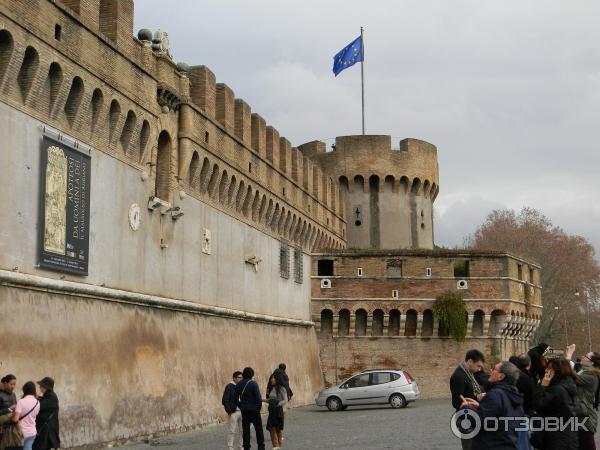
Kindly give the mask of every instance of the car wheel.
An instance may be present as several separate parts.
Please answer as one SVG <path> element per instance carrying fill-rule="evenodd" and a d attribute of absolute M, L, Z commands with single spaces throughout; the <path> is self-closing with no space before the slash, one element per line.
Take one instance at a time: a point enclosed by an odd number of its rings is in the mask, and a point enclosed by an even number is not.
<path fill-rule="evenodd" d="M 326 404 L 327 408 L 331 411 L 338 411 L 342 409 L 343 407 L 341 400 L 337 397 L 331 397 L 327 399 Z"/>
<path fill-rule="evenodd" d="M 407 402 L 404 396 L 398 393 L 394 394 L 390 397 L 389 402 L 392 407 L 396 409 L 403 408 L 407 406 Z"/>

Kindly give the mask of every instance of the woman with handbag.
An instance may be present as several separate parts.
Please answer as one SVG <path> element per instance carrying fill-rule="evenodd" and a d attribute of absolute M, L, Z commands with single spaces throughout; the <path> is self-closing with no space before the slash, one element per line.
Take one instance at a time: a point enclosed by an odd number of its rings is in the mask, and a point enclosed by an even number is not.
<path fill-rule="evenodd" d="M 0 390 L 0 450 L 21 450 L 23 447 L 23 436 L 20 428 L 13 420 L 14 409 L 17 403 L 16 397 L 14 390 L 16 383 L 16 377 L 10 373 L 1 379 L 2 386 Z"/>
<path fill-rule="evenodd" d="M 576 376 L 570 365 L 570 361 L 564 358 L 558 358 L 549 360 L 541 385 L 544 389 L 534 401 L 534 409 L 540 417 L 566 422 L 570 420 L 574 423 L 576 387 L 575 382 Z M 546 430 L 542 431 L 534 431 L 530 442 L 537 450 L 578 450 L 578 435 L 576 430 L 569 427 L 562 429 L 555 431 Z"/>
<path fill-rule="evenodd" d="M 37 397 L 36 388 L 35 384 L 31 381 L 29 381 L 23 385 L 23 396 L 17 403 L 12 419 L 13 423 L 18 424 L 22 432 L 24 440 L 23 446 L 23 450 L 31 450 L 37 433 L 36 426 L 36 418 L 40 410 L 40 403 Z"/>
<path fill-rule="evenodd" d="M 287 392 L 284 381 L 278 373 L 274 373 L 270 379 L 270 384 L 272 388 L 269 393 L 268 398 L 262 401 L 268 404 L 268 416 L 266 428 L 270 433 L 272 442 L 273 450 L 282 448 L 284 421 L 284 410 L 288 400 Z"/>
<path fill-rule="evenodd" d="M 596 446 L 594 436 L 597 430 L 598 418 L 598 408 L 600 401 L 600 353 L 596 352 L 589 352 L 581 358 L 582 370 L 578 373 L 576 383 L 577 387 L 576 408 L 577 416 L 582 420 L 587 418 L 585 425 L 588 430 L 578 429 L 579 441 L 579 450 L 596 450 Z"/>
<path fill-rule="evenodd" d="M 38 384 L 43 396 L 39 398 L 40 404 L 40 409 L 36 419 L 36 423 L 37 435 L 33 443 L 33 450 L 47 450 L 60 448 L 59 429 L 59 403 L 57 395 L 54 392 L 54 380 L 49 377 L 44 377 Z"/>

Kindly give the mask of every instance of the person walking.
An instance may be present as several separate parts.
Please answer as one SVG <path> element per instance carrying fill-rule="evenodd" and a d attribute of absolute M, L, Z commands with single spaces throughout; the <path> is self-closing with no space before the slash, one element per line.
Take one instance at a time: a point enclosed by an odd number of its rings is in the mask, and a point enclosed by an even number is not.
<path fill-rule="evenodd" d="M 283 444 L 282 438 L 284 426 L 285 410 L 288 399 L 287 390 L 285 386 L 283 377 L 280 372 L 272 375 L 269 380 L 271 387 L 271 389 L 265 402 L 269 404 L 268 409 L 268 416 L 266 428 L 270 433 L 272 444 L 274 450 L 282 448 Z"/>
<path fill-rule="evenodd" d="M 513 364 L 509 362 L 501 362 L 496 364 L 491 373 L 488 382 L 488 390 L 485 396 L 482 396 L 479 402 L 468 397 L 460 406 L 470 408 L 477 412 L 483 424 L 487 420 L 495 418 L 502 419 L 494 429 L 482 429 L 473 439 L 472 450 L 517 450 L 517 433 L 516 428 L 522 426 L 522 421 L 517 418 L 524 418 L 523 403 L 523 398 L 515 386 L 519 376 L 519 369 Z M 512 420 L 504 420 L 506 418 L 515 418 Z"/>
<path fill-rule="evenodd" d="M 237 404 L 237 398 L 235 392 L 236 385 L 242 380 L 242 372 L 238 371 L 234 371 L 232 377 L 232 381 L 227 384 L 223 393 L 222 402 L 224 408 L 228 415 L 228 429 L 227 442 L 228 450 L 234 450 L 234 441 L 237 436 L 238 442 L 238 448 L 243 449 L 242 436 L 242 419 L 241 412 Z"/>
<path fill-rule="evenodd" d="M 463 402 L 463 398 L 469 398 L 477 401 L 479 395 L 484 391 L 475 379 L 474 374 L 483 370 L 483 365 L 485 361 L 484 355 L 478 350 L 472 349 L 466 353 L 464 362 L 461 362 L 455 370 L 450 378 L 450 383 L 451 399 L 453 407 L 458 411 L 462 406 Z M 471 450 L 472 439 L 461 439 L 461 445 L 464 450 Z"/>
<path fill-rule="evenodd" d="M 549 360 L 541 385 L 544 389 L 534 398 L 533 407 L 539 416 L 546 419 L 561 420 L 564 424 L 575 417 L 575 399 L 577 391 L 575 382 L 576 376 L 571 367 L 569 360 L 561 357 Z M 576 430 L 568 426 L 564 428 L 560 427 L 556 431 L 547 429 L 533 432 L 531 442 L 536 449 L 543 450 L 578 450 L 578 434 Z"/>
<path fill-rule="evenodd" d="M 598 419 L 598 408 L 600 401 L 600 353 L 596 352 L 589 352 L 581 358 L 581 370 L 577 375 L 575 382 L 577 387 L 576 402 L 576 413 L 578 418 L 583 419 L 588 418 L 584 425 L 588 430 L 578 429 L 579 450 L 596 450 L 595 438 L 594 435 L 597 431 Z"/>
<path fill-rule="evenodd" d="M 39 412 L 36 418 L 36 425 L 37 435 L 33 443 L 33 450 L 43 450 L 56 449 L 60 448 L 59 427 L 59 401 L 54 389 L 54 380 L 50 377 L 45 377 L 38 382 L 42 395 L 39 399 L 40 403 L 40 407 Z"/>
<path fill-rule="evenodd" d="M 235 394 L 238 401 L 238 406 L 241 412 L 242 420 L 243 448 L 247 450 L 251 448 L 250 439 L 250 425 L 253 424 L 256 433 L 257 445 L 259 450 L 265 450 L 265 444 L 260 412 L 262 405 L 262 400 L 258 384 L 252 379 L 254 376 L 254 371 L 251 367 L 247 367 L 242 370 L 243 379 L 235 386 Z"/>
<path fill-rule="evenodd" d="M 35 383 L 32 381 L 28 381 L 23 386 L 23 397 L 17 402 L 14 414 L 12 419 L 14 423 L 18 423 L 24 438 L 23 450 L 31 450 L 37 433 L 36 424 L 36 418 L 40 410 L 40 402 L 37 396 Z"/>

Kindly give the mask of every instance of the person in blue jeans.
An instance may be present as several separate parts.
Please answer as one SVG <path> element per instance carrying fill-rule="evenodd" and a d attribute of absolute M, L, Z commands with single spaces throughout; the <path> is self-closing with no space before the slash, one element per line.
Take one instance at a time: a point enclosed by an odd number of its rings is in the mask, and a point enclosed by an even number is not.
<path fill-rule="evenodd" d="M 256 433 L 257 445 L 259 450 L 265 450 L 265 445 L 262 421 L 260 413 L 262 406 L 262 399 L 258 384 L 252 379 L 254 376 L 254 371 L 251 367 L 247 367 L 242 370 L 243 379 L 236 385 L 235 394 L 238 399 L 238 406 L 242 415 L 242 420 L 243 448 L 247 450 L 251 448 L 250 439 L 250 425 L 253 424 Z"/>

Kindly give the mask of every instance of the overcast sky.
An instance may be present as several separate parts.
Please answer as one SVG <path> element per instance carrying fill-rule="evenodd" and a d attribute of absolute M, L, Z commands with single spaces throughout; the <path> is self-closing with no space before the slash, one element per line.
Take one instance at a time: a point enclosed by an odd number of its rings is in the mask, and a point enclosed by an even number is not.
<path fill-rule="evenodd" d="M 334 77 L 331 70 L 333 55 L 358 36 L 361 24 L 365 29 L 366 133 L 392 135 L 394 143 L 405 137 L 421 138 L 437 146 L 440 166 L 440 193 L 436 201 L 436 244 L 450 246 L 462 245 L 464 237 L 475 229 L 492 209 L 536 207 L 569 233 L 585 236 L 600 251 L 600 154 L 599 150 L 600 110 L 600 2 L 591 0 L 566 1 L 562 0 L 516 1 L 447 0 L 341 1 L 223 0 L 216 2 L 185 0 L 136 0 L 136 28 L 165 29 L 169 34 L 174 61 L 206 65 L 216 74 L 218 82 L 224 82 L 295 145 L 316 139 L 323 140 L 345 134 L 360 134 L 360 69 L 359 64 Z"/>

